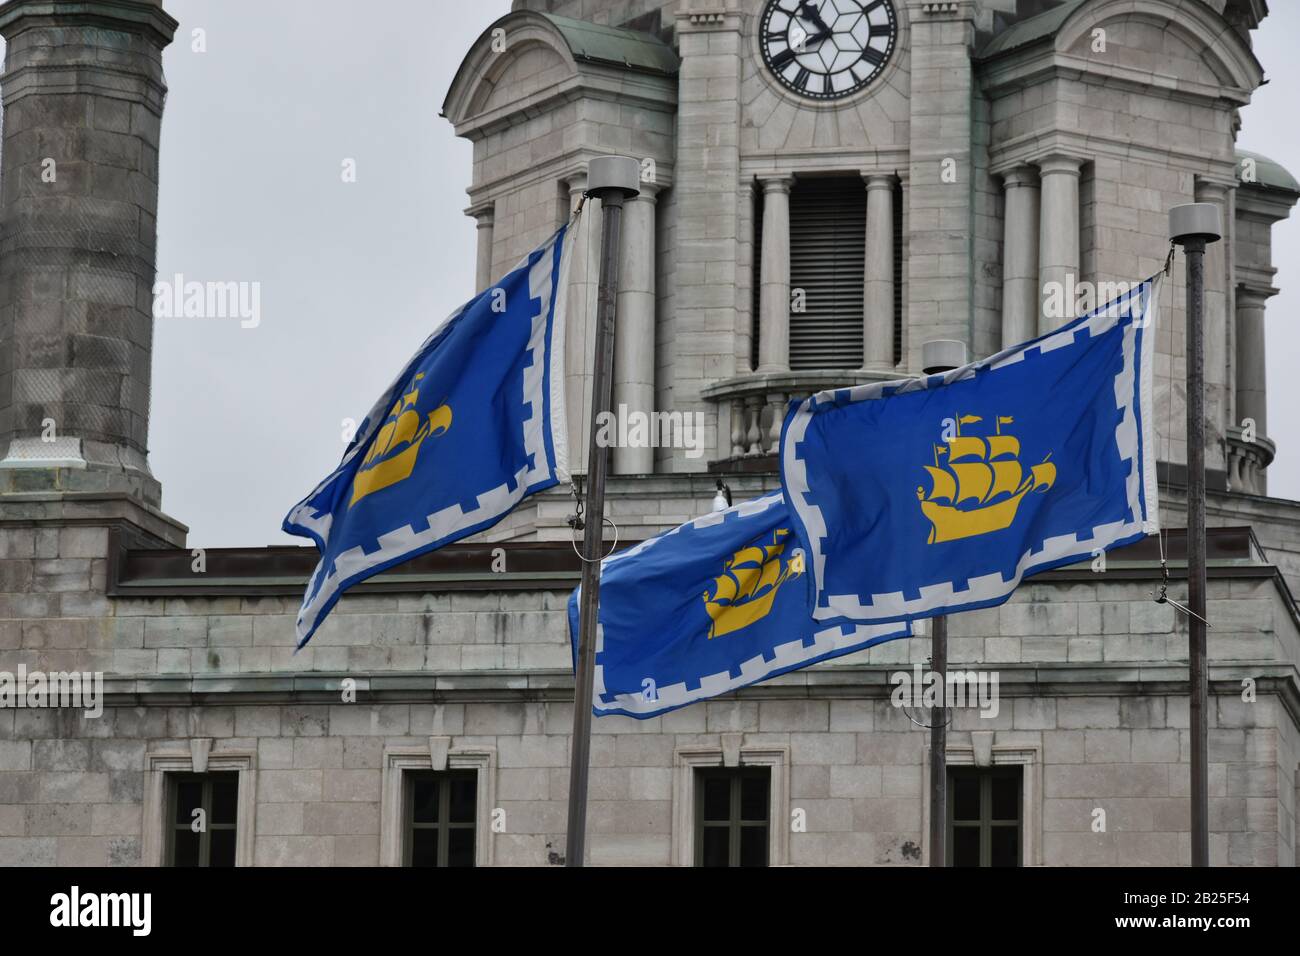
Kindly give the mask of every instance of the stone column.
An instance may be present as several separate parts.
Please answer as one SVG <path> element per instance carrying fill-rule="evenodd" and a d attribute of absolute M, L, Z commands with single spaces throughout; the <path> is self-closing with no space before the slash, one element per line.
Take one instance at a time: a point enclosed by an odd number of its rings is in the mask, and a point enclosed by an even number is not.
<path fill-rule="evenodd" d="M 573 232 L 566 316 L 566 396 L 570 471 L 574 474 L 585 473 L 590 430 L 592 380 L 594 368 L 595 307 L 598 280 L 601 225 L 600 200 L 588 199 Z M 577 209 L 586 188 L 586 173 L 581 171 L 569 177 L 567 183 L 570 193 L 571 212 Z"/>
<path fill-rule="evenodd" d="M 495 205 L 494 201 L 489 201 L 481 205 L 473 207 L 466 213 L 476 219 L 477 229 L 476 268 L 475 294 L 483 291 L 497 278 L 493 273 L 494 216 Z"/>
<path fill-rule="evenodd" d="M 894 176 L 886 174 L 865 175 L 867 194 L 866 246 L 864 267 L 863 368 L 867 370 L 889 371 L 894 368 L 895 257 L 894 242 Z"/>
<path fill-rule="evenodd" d="M 1004 173 L 1004 215 L 1002 348 L 1007 348 L 1034 338 L 1037 333 L 1039 312 L 1039 246 L 1040 204 L 1038 171 L 1030 166 L 1022 166 Z"/>
<path fill-rule="evenodd" d="M 793 181 L 789 176 L 761 177 L 764 194 L 762 234 L 759 317 L 759 372 L 787 371 L 789 367 L 790 274 L 789 194 Z"/>
<path fill-rule="evenodd" d="M 1255 434 L 1267 437 L 1265 325 L 1264 321 L 1267 298 L 1270 294 L 1242 286 L 1237 289 L 1236 306 L 1236 401 L 1237 420 L 1234 424 L 1241 428 L 1244 419 L 1253 419 L 1255 426 Z"/>
<path fill-rule="evenodd" d="M 620 247 L 620 285 L 617 301 L 617 324 L 615 340 L 613 408 L 620 415 L 645 415 L 652 426 L 655 394 L 656 294 L 656 236 L 655 219 L 656 199 L 653 185 L 643 183 L 641 194 L 624 205 Z M 614 474 L 648 474 L 654 472 L 654 447 L 648 442 L 645 447 L 614 447 L 612 464 Z M 647 440 L 655 437 L 647 431 Z"/>
<path fill-rule="evenodd" d="M 0 470 L 0 490 L 121 492 L 156 508 L 162 495 L 147 462 L 150 398 L 159 142 L 165 94 L 161 55 L 179 24 L 156 2 L 12 0 L 0 7 L 0 31 L 7 41 L 3 80 L 3 228 L 0 240 Z"/>
<path fill-rule="evenodd" d="M 1043 335 L 1073 320 L 1074 295 L 1072 291 L 1079 279 L 1080 257 L 1079 218 L 1079 184 L 1082 160 L 1070 156 L 1054 155 L 1038 162 L 1041 178 L 1041 200 L 1039 238 L 1039 285 L 1038 332 Z M 1065 305 L 1064 315 L 1048 315 L 1045 305 L 1052 300 Z M 1047 296 L 1046 291 L 1053 284 L 1066 291 L 1064 296 Z"/>

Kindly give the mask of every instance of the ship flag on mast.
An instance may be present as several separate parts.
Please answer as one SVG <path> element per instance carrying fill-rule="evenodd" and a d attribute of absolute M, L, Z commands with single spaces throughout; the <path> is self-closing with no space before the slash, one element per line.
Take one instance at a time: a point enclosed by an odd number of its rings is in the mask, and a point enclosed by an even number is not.
<path fill-rule="evenodd" d="M 814 620 L 844 618 L 867 622 L 909 620 L 997 605 L 1007 600 L 1023 577 L 1091 557 L 1158 531 L 1153 398 L 1154 325 L 1160 276 L 1137 283 L 1116 299 L 1044 336 L 944 374 L 823 392 L 793 404 L 783 426 L 779 461 L 795 532 L 808 557 L 807 585 Z"/>
<path fill-rule="evenodd" d="M 908 623 L 872 625 L 843 621 L 814 622 L 808 615 L 804 557 L 795 540 L 783 495 L 779 492 L 694 519 L 602 562 L 593 708 L 595 715 L 621 714 L 644 719 L 886 641 L 912 635 Z M 571 642 L 576 656 L 581 590 L 574 590 L 568 605 Z"/>
<path fill-rule="evenodd" d="M 565 297 L 570 224 L 561 228 L 499 281 L 447 317 L 432 332 L 362 422 L 338 466 L 284 518 L 283 531 L 311 538 L 321 553 L 297 619 L 298 648 L 304 646 L 348 587 L 392 566 L 494 526 L 524 498 L 567 479 L 564 380 Z"/>

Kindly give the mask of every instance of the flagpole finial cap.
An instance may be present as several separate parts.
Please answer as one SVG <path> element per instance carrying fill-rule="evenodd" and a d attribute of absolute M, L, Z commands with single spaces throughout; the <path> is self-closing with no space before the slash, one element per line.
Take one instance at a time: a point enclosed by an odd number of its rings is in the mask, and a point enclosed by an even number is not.
<path fill-rule="evenodd" d="M 613 193 L 619 193 L 625 198 L 632 198 L 640 193 L 640 185 L 641 164 L 636 158 L 617 156 L 604 156 L 591 159 L 588 164 L 587 183 L 587 193 L 597 198 Z"/>
<path fill-rule="evenodd" d="M 1222 237 L 1222 227 L 1219 207 L 1213 203 L 1190 203 L 1172 207 L 1169 214 L 1170 236 L 1173 243 L 1182 245 L 1192 240 L 1199 239 L 1209 243 L 1218 242 Z"/>
<path fill-rule="evenodd" d="M 958 340 L 932 340 L 922 344 L 922 367 L 925 374 L 935 374 L 952 370 L 968 364 L 966 344 Z"/>

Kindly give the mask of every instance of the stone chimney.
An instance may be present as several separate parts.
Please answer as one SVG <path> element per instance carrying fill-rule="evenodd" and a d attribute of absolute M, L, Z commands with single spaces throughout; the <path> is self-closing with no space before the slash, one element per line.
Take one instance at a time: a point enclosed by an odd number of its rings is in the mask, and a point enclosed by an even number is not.
<path fill-rule="evenodd" d="M 0 6 L 0 31 L 8 42 L 0 85 L 4 106 L 0 193 L 0 505 L 11 517 L 20 500 L 71 498 L 151 514 L 154 535 L 174 541 L 179 526 L 159 514 L 160 486 L 148 468 L 148 444 L 160 126 L 166 92 L 161 55 L 178 25 L 157 0 L 11 0 Z"/>

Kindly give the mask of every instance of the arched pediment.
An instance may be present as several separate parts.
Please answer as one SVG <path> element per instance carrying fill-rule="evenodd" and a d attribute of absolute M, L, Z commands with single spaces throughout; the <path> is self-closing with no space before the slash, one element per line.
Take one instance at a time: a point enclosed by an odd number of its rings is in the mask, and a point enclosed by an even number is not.
<path fill-rule="evenodd" d="M 455 74 L 442 108 L 442 114 L 456 126 L 491 109 L 506 103 L 511 90 L 525 76 L 534 90 L 540 85 L 559 84 L 578 75 L 577 64 L 559 29 L 544 15 L 525 11 L 510 13 L 496 21 L 484 31 L 471 47 Z"/>
<path fill-rule="evenodd" d="M 526 109 L 576 86 L 597 84 L 612 76 L 632 74 L 673 87 L 678 64 L 676 54 L 667 44 L 650 34 L 530 11 L 513 11 L 490 25 L 472 46 L 459 67 L 443 105 L 442 114 L 460 130 L 465 125 L 503 110 Z"/>
<path fill-rule="evenodd" d="M 1099 66 L 1137 77 L 1147 73 L 1153 86 L 1173 85 L 1191 92 L 1208 92 L 1217 87 L 1246 97 L 1263 82 L 1263 70 L 1251 50 L 1224 18 L 1199 0 L 1085 0 L 1063 21 L 1054 38 L 1055 51 L 1075 62 L 1082 60 L 1096 61 Z M 1104 30 L 1105 53 L 1093 52 L 1096 30 Z"/>

